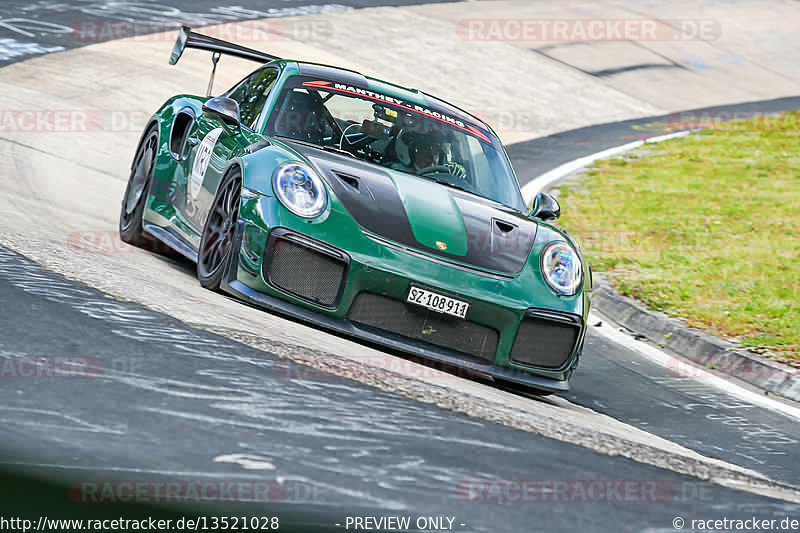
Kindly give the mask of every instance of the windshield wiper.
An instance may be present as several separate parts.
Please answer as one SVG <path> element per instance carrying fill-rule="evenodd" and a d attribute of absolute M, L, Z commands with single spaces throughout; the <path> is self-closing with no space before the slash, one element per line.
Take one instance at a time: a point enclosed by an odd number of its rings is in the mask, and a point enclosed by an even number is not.
<path fill-rule="evenodd" d="M 330 152 L 348 156 L 358 159 L 356 155 L 346 150 L 337 148 L 337 147 L 330 145 L 323 145 L 307 141 L 296 139 L 291 137 L 276 135 L 275 137 L 311 147 L 324 150 Z"/>

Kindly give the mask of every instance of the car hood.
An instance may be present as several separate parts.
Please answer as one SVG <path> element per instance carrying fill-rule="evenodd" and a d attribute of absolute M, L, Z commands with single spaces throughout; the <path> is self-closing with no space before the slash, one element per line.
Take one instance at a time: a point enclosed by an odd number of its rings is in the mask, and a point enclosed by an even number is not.
<path fill-rule="evenodd" d="M 521 271 L 528 259 L 538 228 L 537 223 L 512 209 L 475 195 L 454 189 L 420 177 L 370 164 L 348 157 L 293 143 L 292 147 L 317 169 L 348 212 L 360 226 L 369 232 L 394 242 L 464 264 L 504 274 L 515 274 Z"/>

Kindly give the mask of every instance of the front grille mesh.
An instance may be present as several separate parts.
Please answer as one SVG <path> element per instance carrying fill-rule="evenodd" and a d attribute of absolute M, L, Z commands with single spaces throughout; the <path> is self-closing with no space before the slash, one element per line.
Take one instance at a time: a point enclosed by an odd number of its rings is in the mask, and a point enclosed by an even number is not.
<path fill-rule="evenodd" d="M 328 307 L 333 307 L 337 302 L 346 266 L 345 262 L 288 240 L 279 238 L 274 243 L 269 261 L 265 263 L 265 277 L 274 285 L 279 288 L 303 298 Z"/>
<path fill-rule="evenodd" d="M 564 366 L 571 355 L 578 338 L 580 330 L 579 325 L 573 325 L 535 317 L 525 317 L 520 326 L 510 356 L 513 361 L 521 364 L 543 368 L 557 369 Z"/>
<path fill-rule="evenodd" d="M 498 334 L 496 330 L 476 323 L 435 312 L 397 300 L 367 292 L 362 292 L 356 297 L 348 317 L 354 322 L 374 327 L 407 337 L 468 354 L 489 361 L 493 361 L 498 341 Z"/>

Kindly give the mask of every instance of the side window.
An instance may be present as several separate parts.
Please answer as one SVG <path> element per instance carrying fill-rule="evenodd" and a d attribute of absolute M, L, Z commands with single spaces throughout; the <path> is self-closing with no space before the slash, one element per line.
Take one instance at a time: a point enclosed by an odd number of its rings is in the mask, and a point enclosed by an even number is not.
<path fill-rule="evenodd" d="M 278 75 L 278 70 L 274 68 L 268 67 L 257 71 L 241 82 L 229 92 L 227 96 L 237 101 L 239 105 L 241 122 L 250 129 L 254 128 L 256 122 L 263 108 L 270 90 Z"/>

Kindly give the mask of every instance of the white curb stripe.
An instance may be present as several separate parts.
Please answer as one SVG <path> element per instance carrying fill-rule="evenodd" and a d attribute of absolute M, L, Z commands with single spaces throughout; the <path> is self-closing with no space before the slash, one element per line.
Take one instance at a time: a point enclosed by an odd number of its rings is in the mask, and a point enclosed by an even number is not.
<path fill-rule="evenodd" d="M 598 160 L 608 158 L 639 147 L 647 143 L 654 143 L 685 136 L 693 131 L 688 130 L 675 133 L 658 136 L 632 142 L 588 155 L 565 163 L 539 176 L 522 187 L 523 199 L 529 206 L 538 192 L 550 189 L 554 184 L 568 175 L 585 167 Z"/>

